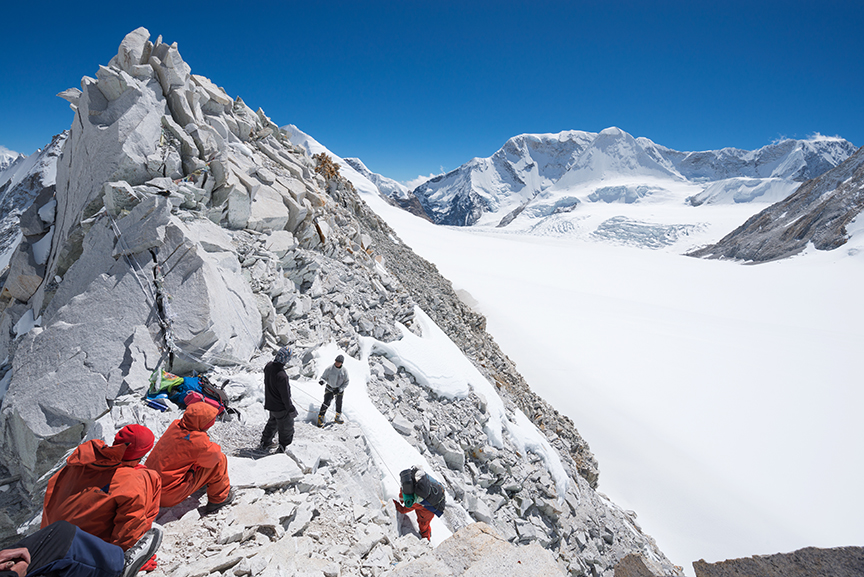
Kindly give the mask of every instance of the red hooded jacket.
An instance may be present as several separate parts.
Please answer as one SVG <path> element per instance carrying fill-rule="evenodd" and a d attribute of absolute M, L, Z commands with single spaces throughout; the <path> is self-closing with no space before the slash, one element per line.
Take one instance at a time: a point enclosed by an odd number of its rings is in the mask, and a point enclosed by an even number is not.
<path fill-rule="evenodd" d="M 91 440 L 77 447 L 67 460 L 67 464 L 52 476 L 48 484 L 44 502 L 41 528 L 59 520 L 65 520 L 85 531 L 126 550 L 136 543 L 150 528 L 159 511 L 161 482 L 158 474 L 138 465 L 138 461 L 121 461 L 127 445 L 108 446 L 101 440 Z"/>
<path fill-rule="evenodd" d="M 218 444 L 211 441 L 206 431 L 213 425 L 218 414 L 218 409 L 208 404 L 199 402 L 189 406 L 181 419 L 173 421 L 155 445 L 146 462 L 147 467 L 158 473 L 162 481 L 161 507 L 171 507 L 179 503 L 206 483 L 208 487 L 208 496 L 214 502 L 220 502 L 227 498 L 230 485 L 227 475 L 227 460 Z"/>

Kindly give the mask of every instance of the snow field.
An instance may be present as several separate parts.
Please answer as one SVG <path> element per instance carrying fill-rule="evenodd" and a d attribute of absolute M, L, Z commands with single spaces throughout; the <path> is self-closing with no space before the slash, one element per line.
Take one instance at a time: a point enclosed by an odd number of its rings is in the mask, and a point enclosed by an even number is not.
<path fill-rule="evenodd" d="M 858 239 L 831 253 L 812 252 L 784 261 L 756 266 L 692 259 L 675 253 L 685 245 L 723 236 L 761 206 L 655 207 L 653 211 L 660 219 L 695 210 L 710 223 L 695 236 L 659 252 L 582 240 L 499 233 L 491 229 L 435 227 L 370 197 L 365 198 L 407 244 L 438 266 L 443 275 L 478 302 L 475 307 L 488 318 L 488 328 L 533 389 L 574 421 L 600 462 L 600 490 L 640 515 L 640 523 L 672 560 L 692 574 L 690 562 L 702 558 L 710 561 L 793 550 L 805 546 L 833 547 L 864 542 L 864 503 L 857 480 L 864 474 L 864 425 L 858 414 L 864 398 L 859 382 L 859 352 L 864 344 L 864 309 L 856 292 L 864 278 Z"/>

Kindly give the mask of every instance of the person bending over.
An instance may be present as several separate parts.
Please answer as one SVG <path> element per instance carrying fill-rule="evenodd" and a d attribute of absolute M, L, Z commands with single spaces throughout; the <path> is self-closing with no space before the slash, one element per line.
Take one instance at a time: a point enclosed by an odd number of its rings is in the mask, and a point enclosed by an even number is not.
<path fill-rule="evenodd" d="M 393 501 L 399 513 L 406 514 L 411 511 L 415 511 L 417 518 L 418 526 L 421 536 L 431 541 L 431 522 L 435 516 L 441 516 L 444 511 L 446 498 L 443 487 L 437 480 L 427 474 L 419 467 L 413 467 L 409 469 L 403 470 L 400 474 L 401 487 L 399 498 L 402 503 L 394 499 Z"/>

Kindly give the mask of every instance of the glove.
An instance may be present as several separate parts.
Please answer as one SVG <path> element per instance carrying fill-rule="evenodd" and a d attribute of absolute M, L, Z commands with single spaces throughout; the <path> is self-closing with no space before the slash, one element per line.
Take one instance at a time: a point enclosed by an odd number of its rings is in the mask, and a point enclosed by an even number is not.
<path fill-rule="evenodd" d="M 157 557 L 155 553 L 138 571 L 143 571 L 147 572 L 154 571 L 157 567 Z"/>
<path fill-rule="evenodd" d="M 321 386 L 325 385 L 325 383 L 323 379 L 321 380 L 319 380 L 319 385 L 321 385 Z"/>

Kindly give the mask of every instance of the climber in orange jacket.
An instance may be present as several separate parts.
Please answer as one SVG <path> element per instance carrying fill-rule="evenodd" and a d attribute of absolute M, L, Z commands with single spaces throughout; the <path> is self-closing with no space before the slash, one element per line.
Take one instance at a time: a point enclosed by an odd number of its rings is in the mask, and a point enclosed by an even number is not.
<path fill-rule="evenodd" d="M 234 496 L 227 471 L 227 459 L 219 445 L 211 441 L 206 431 L 213 425 L 218 414 L 218 409 L 206 403 L 200 402 L 188 406 L 182 418 L 172 422 L 153 449 L 147 460 L 147 467 L 158 473 L 162 480 L 161 507 L 174 507 L 206 484 L 208 497 L 207 512 L 211 512 L 231 502 Z"/>
<path fill-rule="evenodd" d="M 138 463 L 153 445 L 155 435 L 146 427 L 134 424 L 125 427 L 118 432 L 111 447 L 101 440 L 91 440 L 77 447 L 67 460 L 67 464 L 50 478 L 45 495 L 41 527 L 46 527 L 56 521 L 65 520 L 85 531 L 125 550 L 129 549 L 149 530 L 159 511 L 161 483 L 159 475 Z"/>

